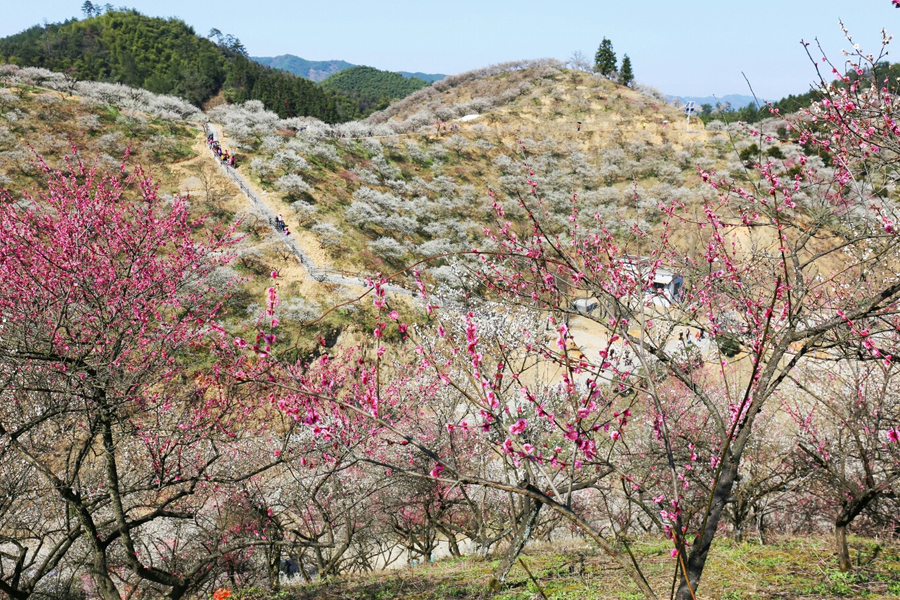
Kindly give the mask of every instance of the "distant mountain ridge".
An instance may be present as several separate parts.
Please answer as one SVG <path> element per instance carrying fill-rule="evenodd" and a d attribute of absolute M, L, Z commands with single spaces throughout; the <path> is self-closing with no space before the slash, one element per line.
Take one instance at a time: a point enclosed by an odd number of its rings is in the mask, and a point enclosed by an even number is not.
<path fill-rule="evenodd" d="M 357 66 L 342 60 L 328 60 L 316 61 L 308 60 L 289 54 L 272 57 L 251 57 L 251 59 L 265 66 L 285 71 L 316 82 L 321 82 L 337 72 Z"/>
<path fill-rule="evenodd" d="M 347 69 L 359 66 L 342 60 L 335 60 L 313 61 L 289 54 L 285 54 L 274 57 L 251 57 L 251 59 L 263 65 L 286 71 L 313 81 L 320 82 L 334 74 Z M 442 74 L 432 74 L 417 72 L 397 71 L 401 76 L 408 78 L 416 78 L 424 80 L 430 83 L 443 79 L 448 75 Z"/>
<path fill-rule="evenodd" d="M 685 103 L 689 101 L 694 101 L 698 108 L 704 104 L 709 104 L 714 107 L 719 103 L 728 103 L 734 109 L 739 109 L 757 102 L 754 96 L 738 94 L 729 94 L 720 97 L 712 96 L 699 97 L 687 96 L 673 96 L 667 95 L 668 102 L 678 101 Z M 767 100 L 759 98 L 759 103 L 765 103 Z"/>
<path fill-rule="evenodd" d="M 445 74 L 431 74 L 419 72 L 396 71 L 401 75 L 406 78 L 415 78 L 424 80 L 429 83 L 433 83 L 442 80 L 448 76 Z"/>

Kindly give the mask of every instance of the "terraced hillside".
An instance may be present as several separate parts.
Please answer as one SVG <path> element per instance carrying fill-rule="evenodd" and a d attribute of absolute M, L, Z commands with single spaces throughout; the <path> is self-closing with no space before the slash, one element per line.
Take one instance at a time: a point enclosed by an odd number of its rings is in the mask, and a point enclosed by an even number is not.
<path fill-rule="evenodd" d="M 222 125 L 225 136 L 248 157 L 238 168 L 271 198 L 277 198 L 306 245 L 325 253 L 333 264 L 347 269 L 388 271 L 425 257 L 469 249 L 480 235 L 483 225 L 494 221 L 489 189 L 505 200 L 527 191 L 529 178 L 534 180 L 549 212 L 557 219 L 566 219 L 571 196 L 576 193 L 618 230 L 653 227 L 660 220 L 659 204 L 677 198 L 692 204 L 709 192 L 700 185 L 697 168 L 739 173 L 744 169 L 733 144 L 740 130 L 713 123 L 709 129 L 692 122 L 690 132 L 681 114 L 655 94 L 632 90 L 590 73 L 570 71 L 551 61 L 507 64 L 450 78 L 414 94 L 361 122 L 331 127 L 309 119 L 280 120 L 257 105 L 222 106 L 212 110 L 209 117 Z M 454 277 L 447 266 L 435 272 L 449 281 Z M 508 215 L 516 218 L 517 208 L 510 202 Z"/>

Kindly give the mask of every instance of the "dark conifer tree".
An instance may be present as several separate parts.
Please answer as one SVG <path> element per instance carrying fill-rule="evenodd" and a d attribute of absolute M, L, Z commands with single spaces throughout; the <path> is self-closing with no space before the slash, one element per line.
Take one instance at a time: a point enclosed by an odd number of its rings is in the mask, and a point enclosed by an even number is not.
<path fill-rule="evenodd" d="M 595 70 L 603 75 L 608 77 L 615 73 L 617 60 L 614 52 L 612 43 L 609 39 L 604 37 L 595 55 Z"/>
<path fill-rule="evenodd" d="M 619 74 L 619 82 L 623 85 L 630 86 L 634 79 L 634 76 L 630 57 L 626 54 L 623 58 L 621 68 Z"/>

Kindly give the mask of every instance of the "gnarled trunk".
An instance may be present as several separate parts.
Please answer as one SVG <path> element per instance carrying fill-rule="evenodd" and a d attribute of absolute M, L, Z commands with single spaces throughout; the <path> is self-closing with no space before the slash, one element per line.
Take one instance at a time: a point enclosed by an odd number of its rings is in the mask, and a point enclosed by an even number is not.
<path fill-rule="evenodd" d="M 496 570 L 493 578 L 496 582 L 501 583 L 505 580 L 513 565 L 532 534 L 542 503 L 536 500 L 529 498 L 524 498 L 525 509 L 523 517 L 510 545 Z"/>

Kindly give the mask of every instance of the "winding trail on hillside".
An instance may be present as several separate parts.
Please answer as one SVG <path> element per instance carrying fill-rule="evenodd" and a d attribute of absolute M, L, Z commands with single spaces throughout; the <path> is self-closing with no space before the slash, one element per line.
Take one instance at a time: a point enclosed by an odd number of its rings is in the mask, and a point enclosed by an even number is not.
<path fill-rule="evenodd" d="M 310 278 L 318 282 L 327 283 L 346 287 L 361 288 L 371 288 L 360 274 L 320 266 L 315 264 L 312 259 L 303 249 L 295 239 L 279 231 L 276 226 L 276 214 L 251 188 L 250 184 L 236 169 L 225 164 L 210 150 L 209 154 L 225 175 L 235 183 L 260 216 L 264 218 L 269 226 L 277 235 L 306 270 Z M 389 292 L 416 297 L 414 292 L 394 284 L 383 284 L 382 288 Z M 215 125 L 211 123 L 205 123 L 205 129 L 206 135 L 212 134 L 215 139 L 219 139 L 219 133 Z"/>

